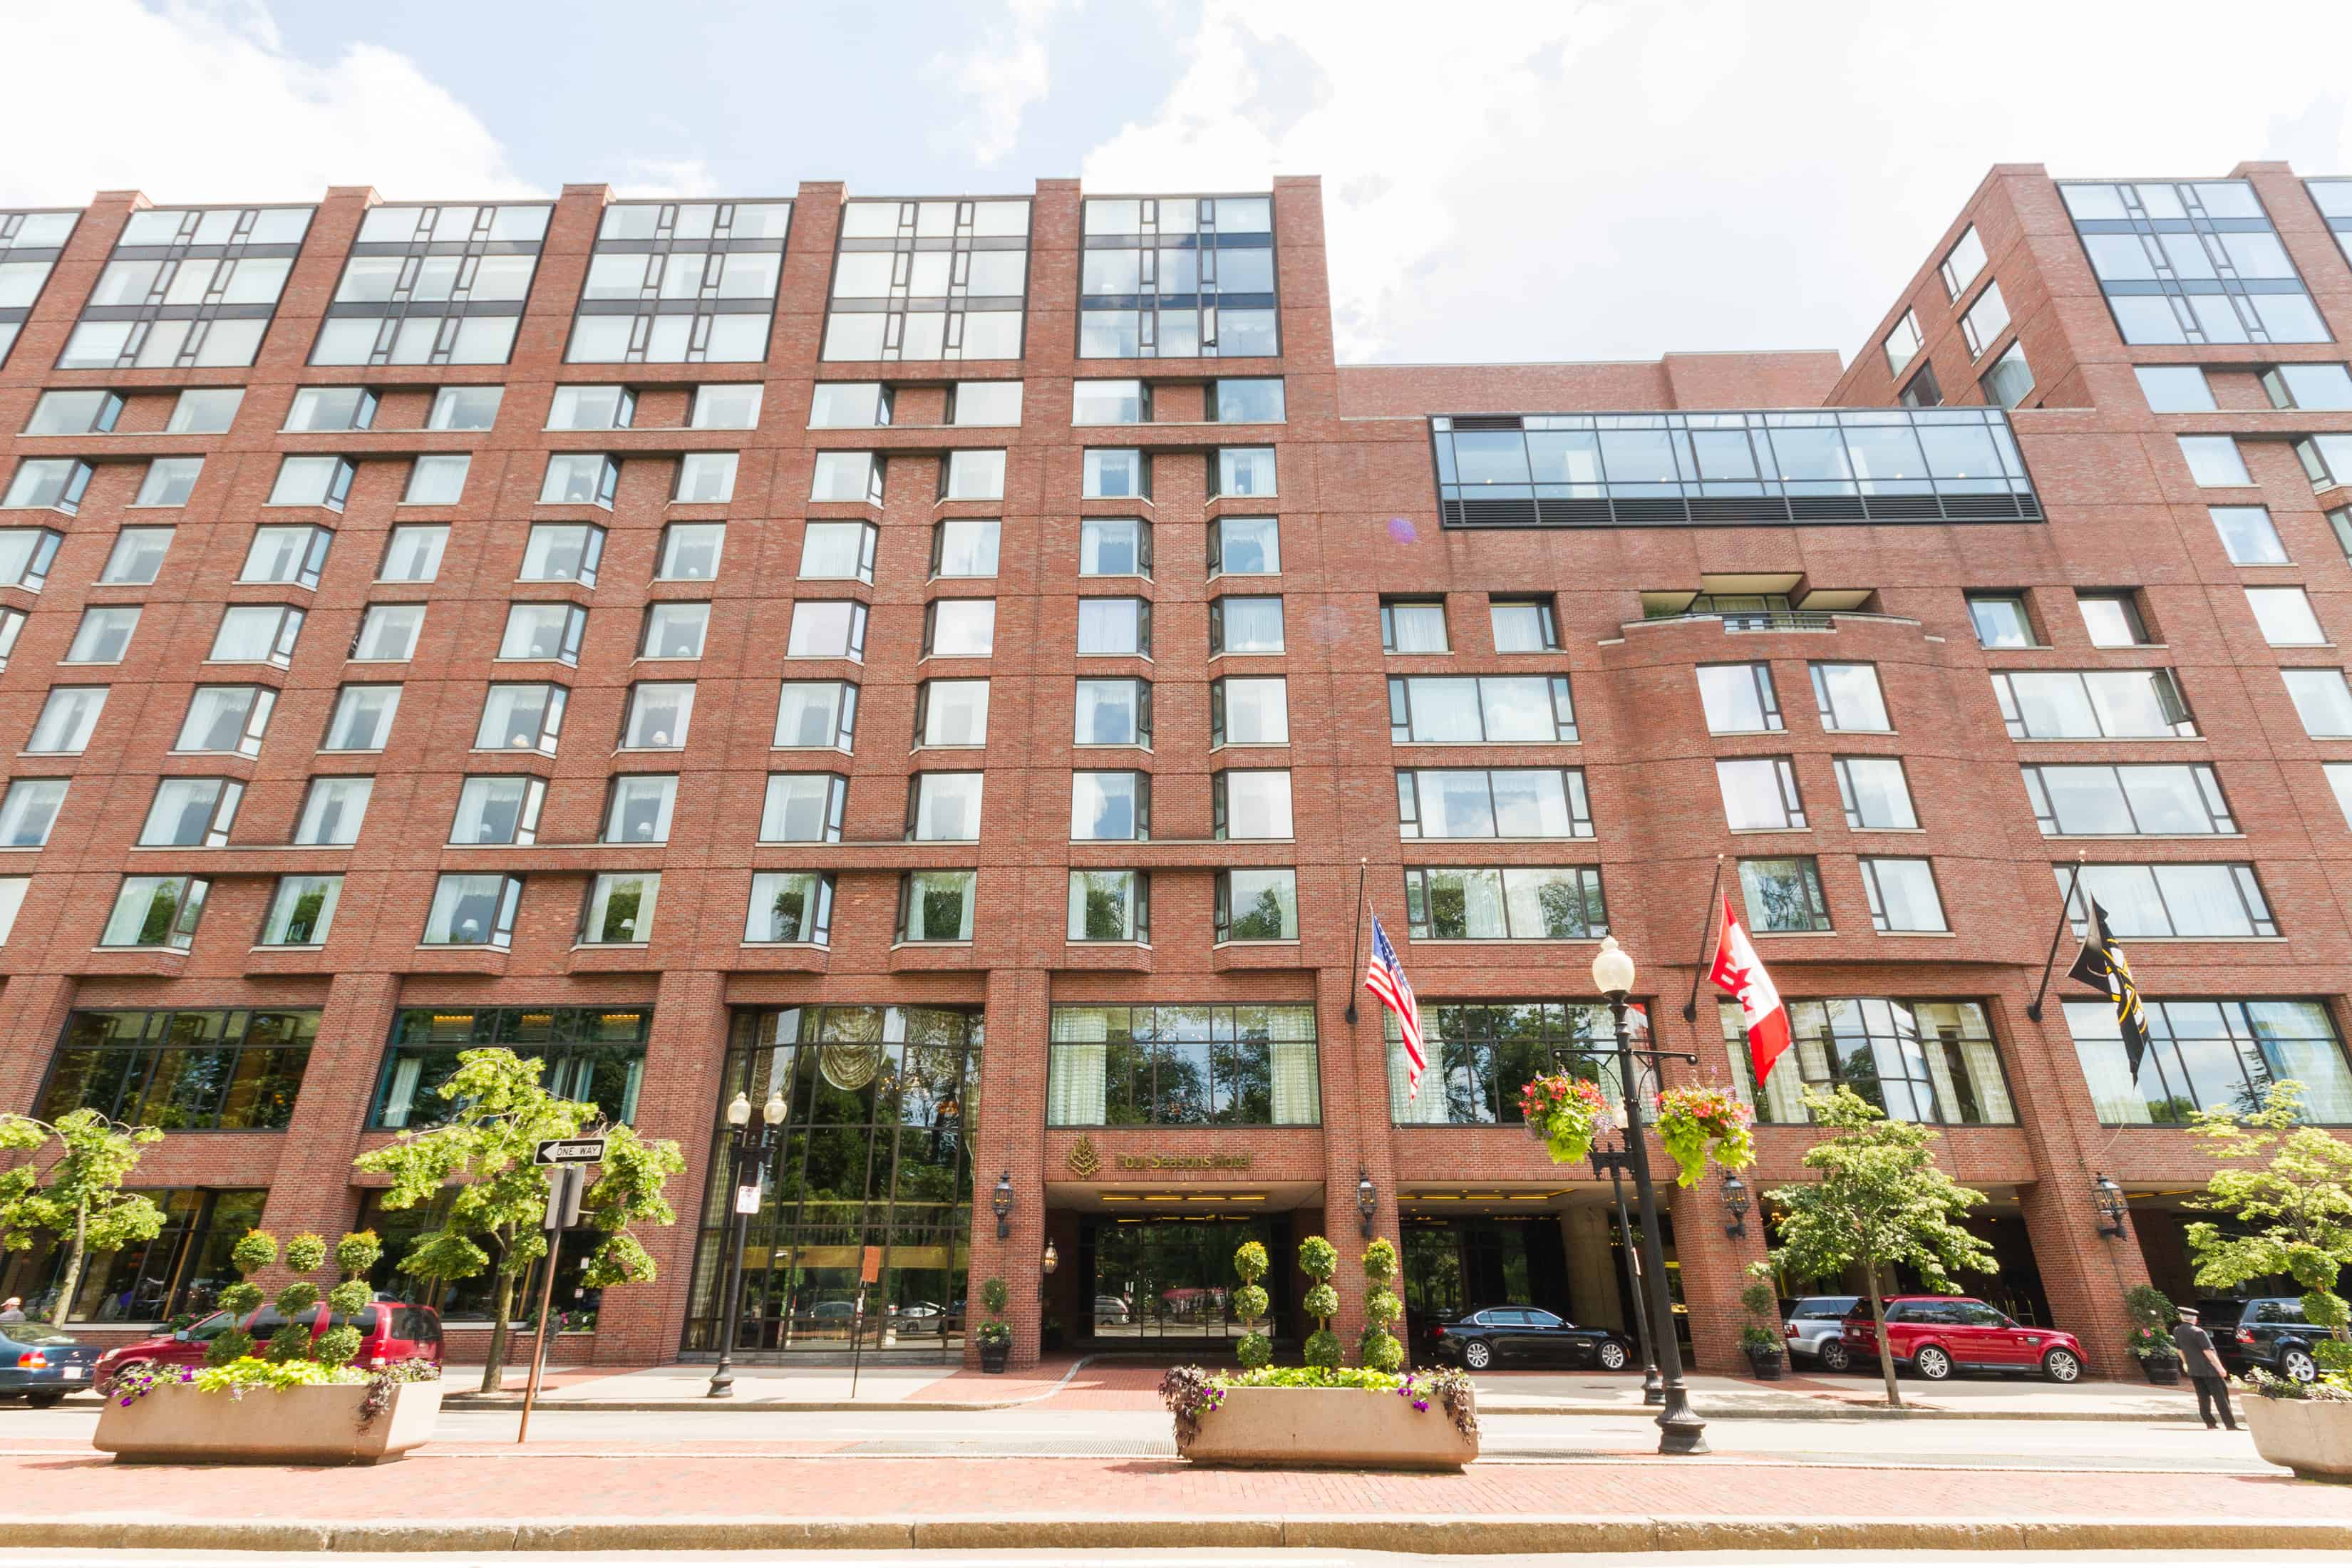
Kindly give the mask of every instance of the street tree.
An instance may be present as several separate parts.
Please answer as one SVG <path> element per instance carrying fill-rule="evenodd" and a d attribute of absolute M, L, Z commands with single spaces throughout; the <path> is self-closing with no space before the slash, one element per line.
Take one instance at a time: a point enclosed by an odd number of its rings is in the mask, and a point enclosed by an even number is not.
<path fill-rule="evenodd" d="M 494 1273 L 496 1313 L 480 1389 L 494 1393 L 502 1381 L 516 1289 L 533 1263 L 548 1252 L 543 1223 L 550 1171 L 532 1163 L 540 1141 L 593 1134 L 605 1139 L 604 1163 L 583 1198 L 582 1222 L 599 1235 L 582 1273 L 583 1285 L 600 1288 L 655 1279 L 655 1261 L 633 1232 L 635 1226 L 670 1226 L 677 1217 L 663 1187 L 686 1163 L 675 1142 L 645 1140 L 625 1123 L 604 1124 L 597 1106 L 552 1095 L 542 1084 L 542 1061 L 485 1047 L 458 1052 L 459 1068 L 438 1090 L 451 1107 L 446 1123 L 422 1131 L 403 1131 L 397 1142 L 358 1157 L 357 1168 L 393 1178 L 381 1201 L 389 1211 L 425 1205 L 435 1227 L 417 1237 L 398 1266 L 410 1276 L 449 1281 Z"/>
<path fill-rule="evenodd" d="M 121 1190 L 140 1160 L 140 1149 L 163 1138 L 161 1129 L 115 1122 L 95 1110 L 68 1111 L 51 1122 L 16 1113 L 0 1114 L 0 1152 L 21 1153 L 28 1157 L 0 1174 L 0 1242 L 12 1251 L 28 1249 L 45 1236 L 66 1249 L 66 1266 L 49 1318 L 53 1325 L 63 1326 L 77 1294 L 88 1257 L 154 1238 L 163 1226 L 163 1211 L 148 1196 Z M 57 1147 L 46 1168 L 41 1163 Z"/>
<path fill-rule="evenodd" d="M 1934 1133 L 1917 1124 L 1886 1119 L 1881 1110 L 1843 1085 L 1829 1096 L 1808 1089 L 1803 1097 L 1815 1124 L 1831 1133 L 1802 1156 L 1815 1180 L 1775 1190 L 1767 1195 L 1784 1211 L 1778 1228 L 1783 1243 L 1770 1254 L 1774 1267 L 1799 1277 L 1837 1279 L 1857 1265 L 1864 1274 L 1888 1405 L 1903 1405 L 1885 1323 L 1882 1276 L 1888 1265 L 1907 1265 L 1934 1290 L 1957 1290 L 1953 1274 L 1959 1269 L 1990 1273 L 1995 1264 L 1989 1246 L 1961 1224 L 1970 1208 L 1986 1203 L 1986 1194 L 1957 1184 L 1934 1161 Z"/>
<path fill-rule="evenodd" d="M 2332 1373 L 2352 1373 L 2352 1311 L 2336 1289 L 2341 1269 L 2352 1261 L 2352 1145 L 2301 1120 L 2305 1086 L 2293 1079 L 2272 1083 L 2260 1110 L 2242 1118 L 2226 1110 L 2194 1113 L 2190 1121 L 2208 1155 L 2221 1161 L 2265 1160 L 2260 1166 L 2226 1166 L 2215 1171 L 2193 1207 L 2227 1215 L 2237 1223 L 2229 1228 L 2205 1219 L 2186 1227 L 2199 1286 L 2227 1290 L 2264 1276 L 2285 1276 L 2302 1287 L 2305 1321 L 2330 1331 L 2330 1338 L 2313 1346 L 2314 1362 Z"/>

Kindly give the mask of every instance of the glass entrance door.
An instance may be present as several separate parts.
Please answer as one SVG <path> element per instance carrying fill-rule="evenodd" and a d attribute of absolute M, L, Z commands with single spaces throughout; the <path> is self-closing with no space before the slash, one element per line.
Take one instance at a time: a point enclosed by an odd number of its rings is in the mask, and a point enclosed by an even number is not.
<path fill-rule="evenodd" d="M 1268 1241 L 1267 1225 L 1260 1220 L 1172 1220 L 1100 1224 L 1093 1229 L 1094 1285 L 1091 1307 L 1091 1332 L 1098 1341 L 1150 1342 L 1171 1339 L 1224 1341 L 1241 1336 L 1230 1300 L 1240 1282 L 1232 1267 L 1234 1251 L 1247 1240 Z"/>

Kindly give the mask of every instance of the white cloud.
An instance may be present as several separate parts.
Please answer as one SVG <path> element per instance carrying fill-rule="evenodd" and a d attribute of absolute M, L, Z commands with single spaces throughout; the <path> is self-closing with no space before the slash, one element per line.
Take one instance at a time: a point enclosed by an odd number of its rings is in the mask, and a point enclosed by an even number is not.
<path fill-rule="evenodd" d="M 964 101 L 964 113 L 947 121 L 932 140 L 942 150 L 965 153 L 982 165 L 994 164 L 1013 150 L 1028 109 L 1046 97 L 1051 80 L 1046 32 L 1061 0 L 1007 0 L 1004 18 L 988 26 L 982 41 L 933 54 L 922 68 L 925 80 Z"/>
<path fill-rule="evenodd" d="M 2182 41 L 2210 36 L 2211 11 L 2168 0 L 2122 9 L 1987 0 L 1964 13 L 1847 0 L 1766 8 L 1715 0 L 1640 5 L 1502 0 L 1432 16 L 1421 0 L 1207 0 L 1167 99 L 1086 156 L 1086 181 L 1123 189 L 1249 188 L 1278 173 L 1322 174 L 1335 316 L 1343 360 L 1644 359 L 1670 350 L 1828 346 L 1851 353 L 1993 163 L 2031 160 L 2062 174 L 2219 174 L 2242 160 L 2291 157 L 2305 173 L 2352 172 L 2352 128 L 2340 64 L 2352 51 L 2352 6 L 2323 0 L 2247 14 L 2248 29 L 2294 47 L 2265 49 L 2259 77 L 2195 69 Z"/>
<path fill-rule="evenodd" d="M 620 175 L 611 182 L 617 197 L 638 199 L 684 199 L 708 197 L 719 195 L 718 177 L 702 158 L 696 156 L 665 158 L 641 156 L 629 159 Z"/>
<path fill-rule="evenodd" d="M 389 199 L 540 195 L 512 169 L 504 149 L 479 119 L 397 51 L 355 43 L 328 65 L 314 65 L 288 54 L 261 0 L 208 5 L 170 3 L 156 10 L 125 0 L 0 0 L 0 32 L 16 66 L 0 100 L 0 142 L 17 153 L 0 163 L 0 204 L 77 205 L 100 189 L 142 189 L 155 203 L 316 199 L 329 184 L 372 184 Z"/>

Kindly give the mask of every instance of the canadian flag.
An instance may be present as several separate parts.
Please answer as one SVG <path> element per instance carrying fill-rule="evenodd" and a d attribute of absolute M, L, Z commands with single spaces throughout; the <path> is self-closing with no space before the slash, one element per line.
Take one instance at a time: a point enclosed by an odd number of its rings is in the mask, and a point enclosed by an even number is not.
<path fill-rule="evenodd" d="M 1723 897 L 1718 937 L 1710 979 L 1740 1005 L 1750 1047 L 1754 1089 L 1760 1097 L 1765 1081 L 1791 1040 L 1788 1014 L 1774 984 L 1733 910 L 1727 892 Z"/>

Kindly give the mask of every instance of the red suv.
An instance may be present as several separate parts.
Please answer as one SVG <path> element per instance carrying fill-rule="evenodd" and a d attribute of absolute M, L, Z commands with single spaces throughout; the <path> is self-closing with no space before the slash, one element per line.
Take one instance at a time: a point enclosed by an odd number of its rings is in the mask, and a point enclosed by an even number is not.
<path fill-rule="evenodd" d="M 397 1302 L 373 1303 L 356 1321 L 333 1317 L 323 1305 L 307 1310 L 313 1336 L 332 1325 L 353 1321 L 362 1332 L 362 1346 L 351 1364 L 365 1369 L 411 1358 L 440 1363 L 442 1329 L 437 1314 L 430 1309 Z M 226 1312 L 216 1312 L 173 1334 L 152 1337 L 110 1350 L 98 1361 L 92 1384 L 101 1392 L 110 1388 L 115 1376 L 135 1365 L 202 1365 L 213 1340 L 231 1325 Z M 274 1308 L 264 1306 L 247 1320 L 245 1326 L 259 1348 L 287 1321 Z"/>
<path fill-rule="evenodd" d="M 1930 1381 L 1942 1381 L 1959 1370 L 2039 1373 L 2055 1383 L 2071 1384 L 2081 1376 L 2084 1365 L 2083 1350 L 2076 1337 L 2059 1331 L 2024 1326 L 1982 1300 L 1951 1296 L 1909 1295 L 1887 1298 L 1883 1305 L 1892 1355 L 1897 1368 Z M 1843 1320 L 1841 1339 L 1855 1369 L 1876 1364 L 1879 1349 L 1866 1297 Z"/>

